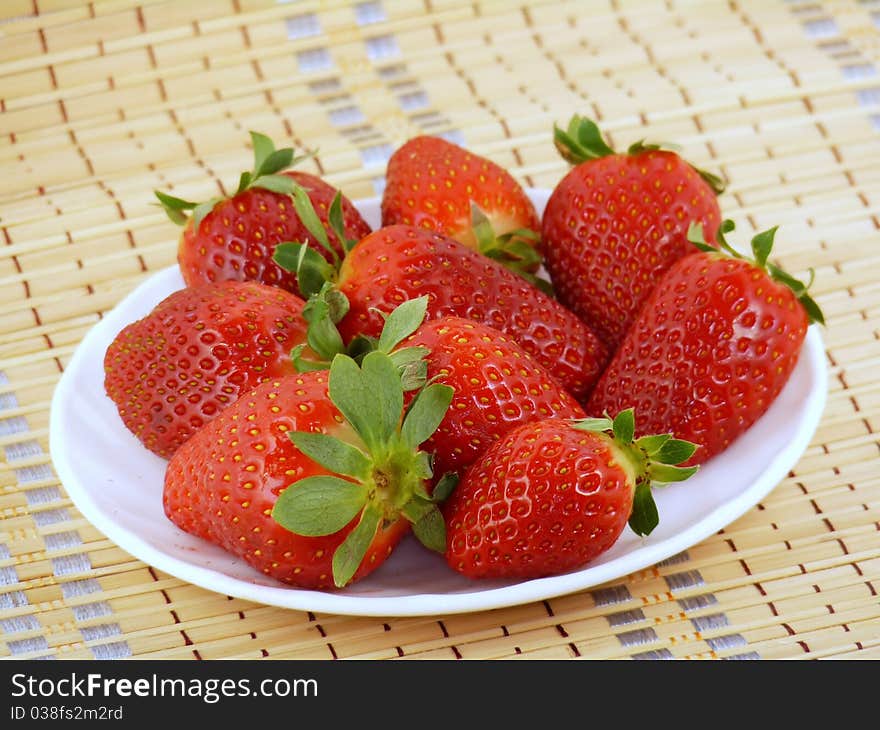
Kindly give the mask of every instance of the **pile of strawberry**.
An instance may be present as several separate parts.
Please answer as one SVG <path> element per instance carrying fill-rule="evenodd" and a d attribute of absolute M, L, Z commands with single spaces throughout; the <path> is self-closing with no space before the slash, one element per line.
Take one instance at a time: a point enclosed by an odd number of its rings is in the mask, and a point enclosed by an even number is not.
<path fill-rule="evenodd" d="M 557 184 L 541 217 L 519 183 L 504 168 L 440 138 L 421 136 L 402 144 L 389 161 L 379 229 L 372 231 L 350 200 L 317 176 L 286 170 L 297 161 L 291 149 L 276 149 L 266 136 L 251 132 L 255 164 L 229 196 L 198 204 L 156 192 L 171 219 L 184 226 L 177 256 L 186 285 L 119 333 L 105 354 L 105 386 L 124 423 L 148 449 L 168 460 L 163 495 L 165 514 L 179 527 L 240 556 L 260 571 L 292 585 L 320 589 L 344 586 L 378 568 L 408 531 L 469 577 L 532 578 L 579 568 L 611 547 L 626 527 L 646 536 L 659 522 L 651 485 L 684 480 L 753 424 L 776 398 L 797 362 L 809 323 L 823 320 L 805 285 L 768 262 L 775 229 L 754 236 L 751 259 L 728 246 L 717 200 L 721 180 L 694 168 L 670 150 L 641 142 L 617 154 L 588 119 L 574 117 L 566 130 L 555 129 L 555 145 L 573 167 Z"/>

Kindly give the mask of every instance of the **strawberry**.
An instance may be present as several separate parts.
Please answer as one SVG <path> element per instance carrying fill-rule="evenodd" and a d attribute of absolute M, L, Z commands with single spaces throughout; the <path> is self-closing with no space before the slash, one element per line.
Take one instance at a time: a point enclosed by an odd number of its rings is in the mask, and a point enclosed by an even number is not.
<path fill-rule="evenodd" d="M 335 357 L 329 371 L 312 371 L 266 382 L 232 404 L 182 446 L 168 463 L 162 500 L 166 514 L 179 528 L 209 541 L 242 558 L 255 569 L 282 582 L 313 589 L 341 587 L 366 576 L 386 559 L 409 528 L 428 546 L 441 552 L 446 545 L 442 515 L 425 488 L 432 474 L 429 455 L 417 447 L 434 432 L 451 400 L 451 387 L 435 383 L 424 386 L 404 411 L 404 388 L 393 359 L 383 352 L 370 352 L 359 365 L 345 354 Z M 445 487 L 441 488 L 436 498 L 445 497 Z"/>
<path fill-rule="evenodd" d="M 634 412 L 629 408 L 614 418 L 550 419 L 525 423 L 509 431 L 470 466 L 444 506 L 447 528 L 446 560 L 453 569 L 471 578 L 538 578 L 580 568 L 609 549 L 617 540 L 628 522 L 636 534 L 648 535 L 659 521 L 651 490 L 652 484 L 681 481 L 691 476 L 697 469 L 673 466 L 689 458 L 695 446 L 665 434 L 634 439 Z"/>
<path fill-rule="evenodd" d="M 726 448 L 765 412 L 783 388 L 795 366 L 810 322 L 824 322 L 821 310 L 807 293 L 808 287 L 768 262 L 777 228 L 760 233 L 752 239 L 753 260 L 732 249 L 724 237 L 734 226 L 727 220 L 717 234 L 723 250 L 718 252 L 704 242 L 697 226 L 691 232 L 692 240 L 703 250 L 680 259 L 660 279 L 596 387 L 588 403 L 588 413 L 634 406 L 642 415 L 646 431 L 670 431 L 701 446 L 692 462 L 701 464 Z"/>
<path fill-rule="evenodd" d="M 372 230 L 352 203 L 336 189 L 315 175 L 296 171 L 280 173 L 305 157 L 294 158 L 291 148 L 276 150 L 271 139 L 251 131 L 254 154 L 254 171 L 242 173 L 237 190 L 232 196 L 211 199 L 201 204 L 179 199 L 159 191 L 154 191 L 171 221 L 184 226 L 178 249 L 178 260 L 184 280 L 188 285 L 227 280 L 251 280 L 278 286 L 299 294 L 295 278 L 271 261 L 275 246 L 281 241 L 296 240 L 312 246 L 330 261 L 340 256 L 349 240 L 357 240 Z M 345 238 L 340 240 L 331 230 L 329 244 L 332 250 L 310 236 L 308 228 L 296 213 L 291 196 L 298 191 L 309 198 L 318 217 L 325 226 L 333 216 L 340 221 Z"/>
<path fill-rule="evenodd" d="M 708 241 L 712 243 L 721 218 L 716 195 L 724 188 L 719 178 L 693 168 L 674 152 L 643 142 L 634 143 L 625 154 L 617 154 L 605 142 L 594 122 L 574 115 L 566 132 L 555 127 L 555 142 L 564 158 L 575 165 L 554 188 L 542 217 L 542 254 L 558 299 L 584 320 L 613 350 L 625 334 L 641 306 L 663 272 L 678 259 L 696 250 L 686 238 L 690 222 L 701 222 Z"/>
<path fill-rule="evenodd" d="M 424 449 L 433 453 L 436 474 L 460 473 L 509 430 L 522 423 L 549 418 L 579 418 L 585 415 L 579 404 L 563 390 L 544 367 L 535 361 L 511 339 L 492 327 L 457 317 L 445 317 L 424 323 L 405 342 L 407 346 L 425 348 L 426 376 L 439 379 L 454 389 L 452 403 L 438 429 L 424 444 Z"/>
<path fill-rule="evenodd" d="M 535 249 L 541 222 L 533 204 L 520 184 L 501 166 L 440 137 L 423 135 L 408 140 L 391 155 L 386 170 L 386 184 L 381 202 L 382 226 L 404 224 L 435 231 L 499 260 L 517 271 L 534 272 L 541 261 Z"/>
<path fill-rule="evenodd" d="M 301 289 L 310 294 L 326 293 L 328 281 L 348 299 L 350 309 L 338 324 L 343 338 L 348 343 L 357 335 L 378 336 L 384 323 L 383 312 L 390 311 L 404 301 L 428 295 L 427 319 L 457 316 L 492 326 L 506 334 L 549 371 L 557 381 L 577 399 L 586 398 L 608 358 L 606 348 L 584 323 L 556 301 L 500 264 L 441 234 L 406 225 L 394 225 L 379 229 L 362 239 L 347 255 L 337 271 L 305 246 L 294 243 L 281 244 L 276 251 L 276 260 L 285 268 L 297 271 Z"/>
<path fill-rule="evenodd" d="M 196 431 L 241 395 L 266 380 L 296 372 L 288 354 L 293 346 L 307 342 L 306 321 L 302 318 L 304 302 L 289 292 L 255 282 L 228 281 L 186 288 L 172 293 L 143 318 L 125 327 L 114 339 L 104 355 L 105 391 L 116 404 L 125 426 L 152 451 L 166 459 Z"/>

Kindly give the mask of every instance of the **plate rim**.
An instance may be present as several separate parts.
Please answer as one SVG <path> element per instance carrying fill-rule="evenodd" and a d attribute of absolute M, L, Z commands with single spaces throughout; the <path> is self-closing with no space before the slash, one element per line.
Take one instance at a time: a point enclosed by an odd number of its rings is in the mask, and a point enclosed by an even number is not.
<path fill-rule="evenodd" d="M 355 616 L 384 616 L 393 617 L 447 615 L 490 610 L 544 600 L 579 591 L 628 575 L 656 564 L 698 543 L 739 518 L 776 487 L 806 450 L 822 418 L 828 395 L 828 372 L 824 345 L 817 325 L 809 326 L 800 356 L 807 364 L 818 385 L 807 394 L 806 417 L 799 422 L 795 436 L 778 452 L 749 487 L 716 507 L 696 523 L 653 544 L 647 539 L 635 554 L 628 553 L 601 564 L 583 567 L 578 571 L 481 589 L 479 581 L 474 581 L 475 591 L 447 593 L 419 593 L 390 596 L 346 595 L 339 591 L 318 591 L 281 585 L 271 586 L 245 581 L 217 570 L 197 565 L 160 550 L 116 522 L 98 506 L 77 475 L 68 450 L 62 448 L 62 427 L 66 420 L 68 405 L 64 395 L 83 362 L 90 343 L 104 335 L 101 325 L 108 320 L 102 317 L 83 337 L 56 385 L 50 403 L 49 444 L 50 458 L 67 495 L 86 519 L 116 545 L 143 562 L 189 583 L 214 592 L 281 608 Z M 174 263 L 149 275 L 116 304 L 109 312 L 124 308 L 126 304 L 141 297 L 145 289 L 155 285 L 157 279 L 180 272 Z M 373 198 L 355 201 L 358 206 L 375 202 Z M 621 572 L 620 564 L 624 560 L 627 568 Z"/>

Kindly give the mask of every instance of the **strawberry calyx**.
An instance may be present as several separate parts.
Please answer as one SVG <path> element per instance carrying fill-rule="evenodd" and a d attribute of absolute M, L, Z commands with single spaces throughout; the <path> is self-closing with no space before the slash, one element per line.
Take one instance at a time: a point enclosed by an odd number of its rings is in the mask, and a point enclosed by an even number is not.
<path fill-rule="evenodd" d="M 311 296 L 304 306 L 302 315 L 308 323 L 307 340 L 292 349 L 290 355 L 297 372 L 328 369 L 336 354 L 346 354 L 359 363 L 370 352 L 378 351 L 387 354 L 397 368 L 405 391 L 417 390 L 427 383 L 427 364 L 424 358 L 430 352 L 427 348 L 419 346 L 397 348 L 401 342 L 415 332 L 425 319 L 429 297 L 425 295 L 403 302 L 389 313 L 375 309 L 385 320 L 380 336 L 376 338 L 361 334 L 353 338 L 347 348 L 336 325 L 349 310 L 349 300 L 329 282 L 324 285 L 319 293 Z M 308 347 L 319 359 L 308 359 L 304 355 Z"/>
<path fill-rule="evenodd" d="M 329 397 L 356 436 L 344 440 L 331 434 L 293 431 L 287 434 L 301 453 L 333 473 L 309 477 L 291 483 L 279 496 L 271 515 L 283 528 L 304 536 L 331 535 L 357 520 L 356 524 L 339 546 L 331 559 L 335 586 L 345 586 L 356 573 L 380 527 L 403 518 L 410 522 L 415 536 L 428 548 L 443 553 L 446 546 L 445 524 L 438 505 L 453 489 L 458 478 L 454 475 L 443 476 L 430 495 L 425 486 L 433 474 L 432 456 L 418 447 L 436 431 L 452 400 L 453 388 L 438 382 L 426 383 L 404 409 L 404 388 L 399 369 L 390 355 L 375 350 L 365 355 L 360 363 L 343 353 L 335 356 L 330 366 L 328 383 Z"/>
<path fill-rule="evenodd" d="M 533 273 L 540 266 L 542 259 L 536 248 L 536 244 L 541 238 L 535 231 L 528 228 L 519 228 L 497 236 L 489 218 L 472 200 L 471 205 L 471 228 L 480 253 L 504 265 L 549 295 L 553 296 L 553 290 L 550 282 L 537 276 Z"/>
<path fill-rule="evenodd" d="M 671 434 L 648 435 L 635 439 L 635 423 L 634 410 L 630 408 L 620 412 L 613 419 L 606 413 L 603 417 L 581 419 L 573 423 L 573 428 L 605 435 L 621 466 L 629 473 L 635 486 L 632 511 L 629 520 L 630 527 L 637 534 L 643 536 L 650 534 L 659 522 L 659 515 L 652 493 L 652 487 L 686 480 L 697 471 L 699 467 L 684 467 L 678 466 L 689 459 L 698 448 L 696 444 L 676 438 Z"/>
<path fill-rule="evenodd" d="M 192 219 L 193 228 L 197 230 L 204 217 L 210 213 L 218 203 L 252 188 L 260 188 L 280 193 L 292 195 L 299 186 L 291 177 L 277 174 L 283 170 L 293 166 L 316 153 L 310 152 L 296 157 L 292 148 L 277 149 L 270 138 L 258 132 L 250 131 L 254 155 L 254 165 L 253 170 L 241 173 L 238 186 L 234 194 L 227 197 L 215 197 L 203 202 L 188 201 L 157 190 L 153 191 L 164 210 L 173 223 L 184 226 Z"/>
<path fill-rule="evenodd" d="M 326 284 L 336 282 L 343 259 L 331 244 L 325 227 L 318 216 L 310 199 L 304 189 L 294 184 L 292 193 L 295 211 L 305 227 L 323 249 L 328 252 L 329 260 L 316 249 L 301 241 L 288 241 L 279 243 L 275 248 L 273 255 L 274 262 L 283 269 L 295 274 L 300 292 L 307 297 L 320 293 Z M 344 254 L 349 253 L 358 241 L 346 236 L 341 201 L 341 192 L 337 191 L 328 212 L 328 223 L 342 246 Z"/>
<path fill-rule="evenodd" d="M 302 316 L 308 323 L 305 343 L 300 343 L 291 350 L 290 355 L 297 372 L 328 369 L 335 354 L 344 353 L 346 349 L 341 335 L 336 325 L 348 313 L 349 303 L 347 297 L 327 283 L 318 294 L 309 297 L 302 310 Z M 318 360 L 304 358 L 306 347 L 318 356 Z"/>
<path fill-rule="evenodd" d="M 748 261 L 768 274 L 772 280 L 784 285 L 791 289 L 807 314 L 809 323 L 825 324 L 824 315 L 820 307 L 809 294 L 809 289 L 814 281 L 815 271 L 809 268 L 809 279 L 806 283 L 794 277 L 768 260 L 772 250 L 778 225 L 758 233 L 751 239 L 751 257 L 745 255 L 736 250 L 726 239 L 726 235 L 736 229 L 733 220 L 727 219 L 722 222 L 716 235 L 720 247 L 720 251 L 705 241 L 701 224 L 695 221 L 690 224 L 687 235 L 689 241 L 702 251 Z"/>
<path fill-rule="evenodd" d="M 617 154 L 604 138 L 597 124 L 592 119 L 574 114 L 564 131 L 554 124 L 554 145 L 562 157 L 571 164 L 576 165 L 583 162 Z M 643 140 L 639 140 L 628 147 L 626 154 L 632 156 L 658 150 L 678 152 L 678 146 L 670 143 L 648 143 Z M 691 166 L 716 194 L 721 194 L 727 185 L 720 176 L 691 165 Z"/>

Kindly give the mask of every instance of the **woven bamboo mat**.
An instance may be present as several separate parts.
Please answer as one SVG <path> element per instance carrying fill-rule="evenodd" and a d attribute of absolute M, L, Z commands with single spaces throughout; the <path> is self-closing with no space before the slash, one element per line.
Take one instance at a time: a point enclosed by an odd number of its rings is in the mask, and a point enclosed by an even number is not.
<path fill-rule="evenodd" d="M 151 1 L 4 0 L 0 5 L 0 625 L 0 655 L 18 658 L 620 658 L 880 658 L 880 478 L 877 431 L 880 427 L 880 235 L 880 2 L 644 1 L 521 2 L 442 0 L 366 0 L 357 3 L 254 0 Z M 277 609 L 215 594 L 162 573 L 123 552 L 81 517 L 56 477 L 48 452 L 49 402 L 55 385 L 78 342 L 97 320 L 149 273 L 174 262 L 177 232 L 150 201 L 154 187 L 198 200 L 248 166 L 247 129 L 259 129 L 280 141 L 321 149 L 312 166 L 355 199 L 380 192 L 385 161 L 396 145 L 418 132 L 442 133 L 507 166 L 528 185 L 552 186 L 566 169 L 552 147 L 550 129 L 576 111 L 595 116 L 620 145 L 644 136 L 681 143 L 685 156 L 731 180 L 721 205 L 743 233 L 781 223 L 777 255 L 786 268 L 800 274 L 815 266 L 817 298 L 829 321 L 824 336 L 831 376 L 828 405 L 815 438 L 791 474 L 756 507 L 714 536 L 657 566 L 585 592 L 489 612 L 418 618 L 356 618 Z"/>

